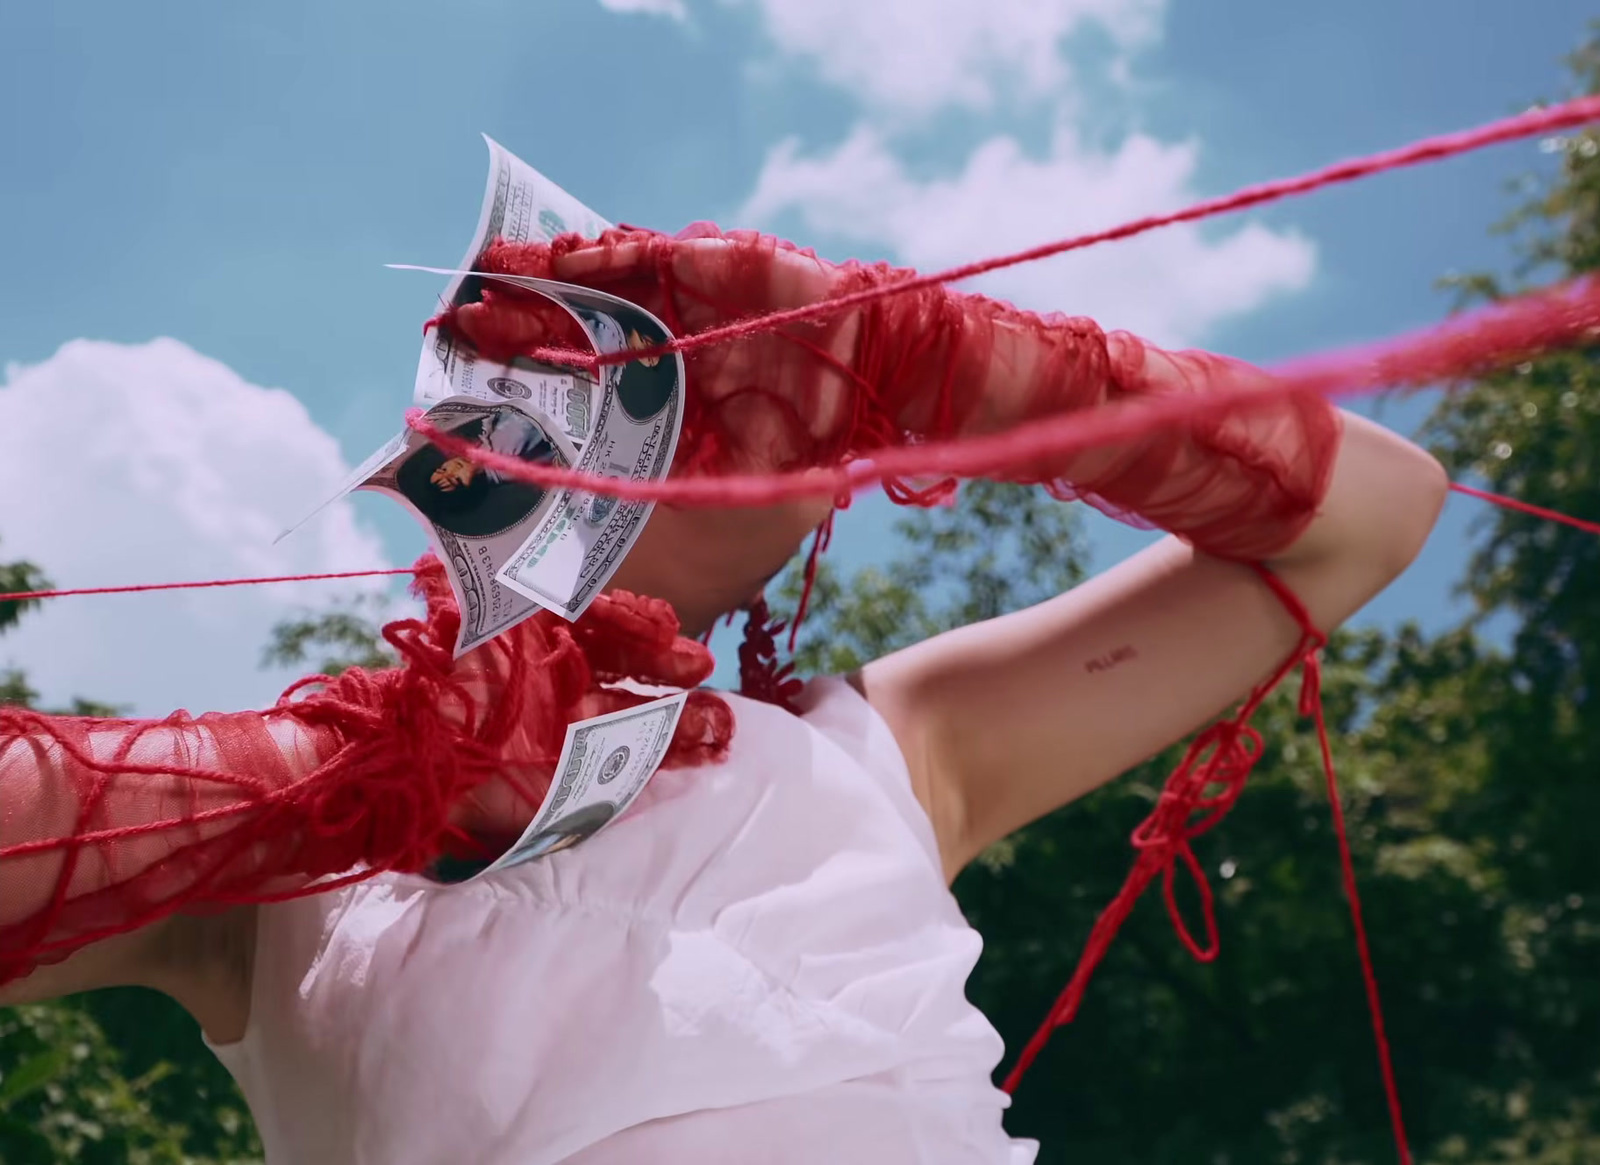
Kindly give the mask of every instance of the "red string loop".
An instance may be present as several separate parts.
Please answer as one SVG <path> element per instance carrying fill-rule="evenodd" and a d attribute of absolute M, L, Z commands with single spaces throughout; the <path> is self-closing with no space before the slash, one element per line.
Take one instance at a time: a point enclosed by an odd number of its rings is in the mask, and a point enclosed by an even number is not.
<path fill-rule="evenodd" d="M 1210 883 L 1186 838 L 1176 848 L 1176 856 L 1183 861 L 1200 896 L 1207 943 L 1202 948 L 1196 941 L 1177 904 L 1175 894 L 1175 864 L 1169 861 L 1163 872 L 1163 890 L 1165 903 L 1176 933 L 1183 945 L 1193 958 L 1201 962 L 1212 962 L 1219 952 L 1220 944 L 1215 914 L 1214 896 Z"/>

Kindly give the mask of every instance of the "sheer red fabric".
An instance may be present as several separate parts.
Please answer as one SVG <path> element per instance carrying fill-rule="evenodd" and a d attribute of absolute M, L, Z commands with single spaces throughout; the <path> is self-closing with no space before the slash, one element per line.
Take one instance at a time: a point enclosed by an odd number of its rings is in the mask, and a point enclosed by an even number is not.
<path fill-rule="evenodd" d="M 1142 398 L 1199 393 L 1261 373 L 1237 361 L 1201 352 L 1167 352 L 1124 332 L 1106 333 L 1090 319 L 1029 313 L 984 297 L 933 285 L 875 301 L 825 318 L 687 353 L 689 389 L 676 473 L 770 472 L 828 465 L 921 440 L 997 432 L 1040 417 Z M 1328 483 L 1340 429 L 1337 410 L 1318 395 L 1253 402 L 1200 421 L 1055 462 L 1016 466 L 1006 479 L 1042 485 L 1061 498 L 1083 498 L 1115 516 L 1175 532 L 1210 554 L 1245 561 L 1259 560 L 1288 546 L 1311 520 Z M 478 262 L 484 272 L 560 279 L 604 290 L 652 310 L 679 336 L 909 278 L 914 274 L 882 264 L 832 264 L 776 238 L 701 225 L 674 236 L 621 227 L 593 241 L 570 235 L 548 244 L 492 244 Z M 536 296 L 486 280 L 479 301 L 450 308 L 435 323 L 456 331 L 493 359 L 509 360 L 541 348 L 583 346 L 574 328 Z M 949 498 L 956 483 L 892 481 L 885 487 L 896 501 L 927 506 Z"/>
<path fill-rule="evenodd" d="M 428 558 L 418 565 L 417 590 L 427 603 L 426 618 L 392 623 L 383 632 L 403 660 L 397 668 L 304 680 L 270 711 L 144 721 L 54 717 L 15 708 L 0 708 L 0 984 L 101 938 L 129 931 L 175 913 L 292 896 L 385 870 L 422 870 L 448 851 L 481 853 L 514 837 L 545 793 L 569 723 L 650 699 L 610 685 L 622 680 L 686 689 L 707 679 L 714 663 L 703 645 L 681 638 L 669 604 L 620 593 L 600 597 L 576 625 L 543 613 L 461 659 L 451 658 L 459 618 L 440 564 Z M 720 759 L 732 738 L 733 713 L 716 695 L 692 692 L 665 764 L 681 767 Z"/>

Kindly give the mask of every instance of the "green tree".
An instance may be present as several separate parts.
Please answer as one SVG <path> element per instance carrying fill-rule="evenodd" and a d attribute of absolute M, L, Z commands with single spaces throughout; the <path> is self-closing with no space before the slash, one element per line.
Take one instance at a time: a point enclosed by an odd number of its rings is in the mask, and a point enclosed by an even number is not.
<path fill-rule="evenodd" d="M 374 670 L 392 666 L 397 662 L 394 653 L 381 634 L 387 603 L 380 597 L 364 597 L 321 611 L 307 611 L 274 626 L 263 656 L 263 666 L 313 666 L 319 674 L 336 675 L 352 667 L 361 667 Z"/>
<path fill-rule="evenodd" d="M 981 481 L 966 484 L 957 506 L 921 513 L 897 523 L 898 551 L 884 567 L 863 569 L 843 581 L 824 559 L 820 566 L 794 662 L 804 674 L 843 674 L 875 658 L 938 633 L 1040 602 L 1077 584 L 1085 578 L 1087 555 L 1077 514 L 1066 506 L 1042 504 L 1032 490 Z M 794 609 L 803 585 L 803 570 L 797 561 L 776 584 L 780 603 Z"/>
<path fill-rule="evenodd" d="M 37 565 L 21 560 L 9 563 L 0 563 L 0 593 L 11 594 L 34 592 L 49 589 L 52 584 Z M 36 599 L 17 601 L 0 601 L 0 634 L 14 625 L 25 611 L 38 604 Z"/>
<path fill-rule="evenodd" d="M 1478 610 L 1463 628 L 1429 639 L 1415 630 L 1338 636 L 1327 652 L 1325 698 L 1413 1145 L 1426 1160 L 1563 1165 L 1600 1160 L 1600 911 L 1600 877 L 1588 826 L 1600 817 L 1600 540 L 1520 514 L 1495 513 L 1465 585 Z M 1376 1162 L 1393 1157 L 1319 767 L 1287 698 L 1278 698 L 1260 717 L 1269 746 L 1238 809 L 1197 848 L 1218 890 L 1224 955 L 1215 965 L 1195 966 L 1171 936 L 1156 893 L 1137 910 L 1097 976 L 1080 1019 L 1058 1035 L 1024 1084 L 1009 1123 L 1016 1133 L 1043 1138 L 1042 1161 Z M 1132 858 L 1127 835 L 1149 809 L 1174 758 L 1170 754 L 994 848 L 956 883 L 957 898 L 986 940 L 971 992 L 1015 1050 L 1026 1040 L 1075 964 L 1094 917 L 1119 887 Z M 1072 580 L 1080 554 L 1069 537 L 1025 560 L 985 556 L 1019 529 L 1047 529 L 1049 501 L 1030 494 L 994 508 L 989 487 L 969 493 L 958 512 L 909 519 L 906 559 L 846 580 L 822 576 L 800 657 L 813 670 L 838 670 L 947 626 L 1010 608 Z M 1600 372 L 1593 347 L 1549 355 L 1447 397 L 1428 430 L 1437 453 L 1457 473 L 1478 472 L 1494 489 L 1592 519 L 1600 516 Z M 1592 131 L 1559 140 L 1563 165 L 1510 224 L 1521 236 L 1522 280 L 1578 276 L 1600 267 L 1600 139 Z M 1600 48 L 1591 42 L 1574 60 L 1580 85 L 1600 90 Z M 1484 624 L 1505 615 L 1516 625 L 1510 653 L 1485 645 Z M 1466 297 L 1494 297 L 1514 290 L 1479 276 L 1462 282 Z M 1007 594 L 965 588 L 998 572 L 1025 581 Z M 954 527 L 974 536 L 939 542 L 934 531 Z"/>
<path fill-rule="evenodd" d="M 1600 816 L 1600 540 L 1588 533 L 1507 510 L 1486 514 L 1484 534 L 1463 588 L 1478 608 L 1475 623 L 1506 619 L 1515 627 L 1484 746 L 1492 780 L 1464 811 L 1456 828 L 1481 836 L 1502 876 L 1505 928 L 1515 942 L 1516 975 L 1506 984 L 1519 1013 L 1502 1035 L 1496 1064 L 1502 1094 L 1536 1127 L 1560 1130 L 1586 1119 L 1589 1159 L 1600 1159 L 1600 1048 L 1591 1036 L 1600 1026 L 1600 872 L 1585 825 Z M 1455 473 L 1481 477 L 1491 489 L 1591 520 L 1600 519 L 1600 344 L 1544 356 L 1450 392 L 1433 416 L 1428 433 L 1439 456 Z M 1594 277 L 1600 270 L 1600 133 L 1592 128 L 1548 141 L 1559 162 L 1553 171 L 1527 181 L 1523 203 L 1502 226 L 1520 261 L 1506 281 L 1480 276 L 1456 281 L 1464 302 L 1491 300 L 1549 281 Z M 1600 23 L 1571 62 L 1576 89 L 1600 94 L 1600 30 Z"/>

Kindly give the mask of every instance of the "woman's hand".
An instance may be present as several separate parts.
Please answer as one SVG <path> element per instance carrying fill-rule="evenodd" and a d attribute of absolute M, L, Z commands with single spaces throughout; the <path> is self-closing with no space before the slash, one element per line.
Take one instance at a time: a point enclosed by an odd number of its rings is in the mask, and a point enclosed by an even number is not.
<path fill-rule="evenodd" d="M 847 316 L 695 352 L 687 358 L 688 386 L 685 429 L 673 475 L 776 472 L 823 463 L 835 455 L 851 398 L 846 369 L 854 354 L 858 315 Z M 494 245 L 481 260 L 483 270 L 556 279 L 602 290 L 643 306 L 681 336 L 745 317 L 812 304 L 836 290 L 840 269 L 808 253 L 756 236 L 668 238 L 643 232 L 615 232 L 599 243 L 570 247 Z M 701 636 L 723 616 L 751 602 L 829 515 L 834 501 L 825 497 L 756 508 L 699 509 L 659 505 L 610 585 L 614 588 L 662 598 L 673 604 L 688 636 Z M 538 348 L 573 343 L 561 318 L 490 282 L 482 302 L 459 307 L 444 321 L 486 354 L 501 359 Z"/>

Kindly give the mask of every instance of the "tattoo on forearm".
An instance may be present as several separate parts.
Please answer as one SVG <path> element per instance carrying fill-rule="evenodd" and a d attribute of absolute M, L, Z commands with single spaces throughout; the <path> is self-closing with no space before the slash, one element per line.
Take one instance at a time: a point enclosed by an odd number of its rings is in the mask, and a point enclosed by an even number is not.
<path fill-rule="evenodd" d="M 1108 671 L 1121 664 L 1137 657 L 1137 651 L 1130 645 L 1123 645 L 1103 655 L 1091 659 L 1085 663 L 1085 670 L 1091 674 Z"/>

